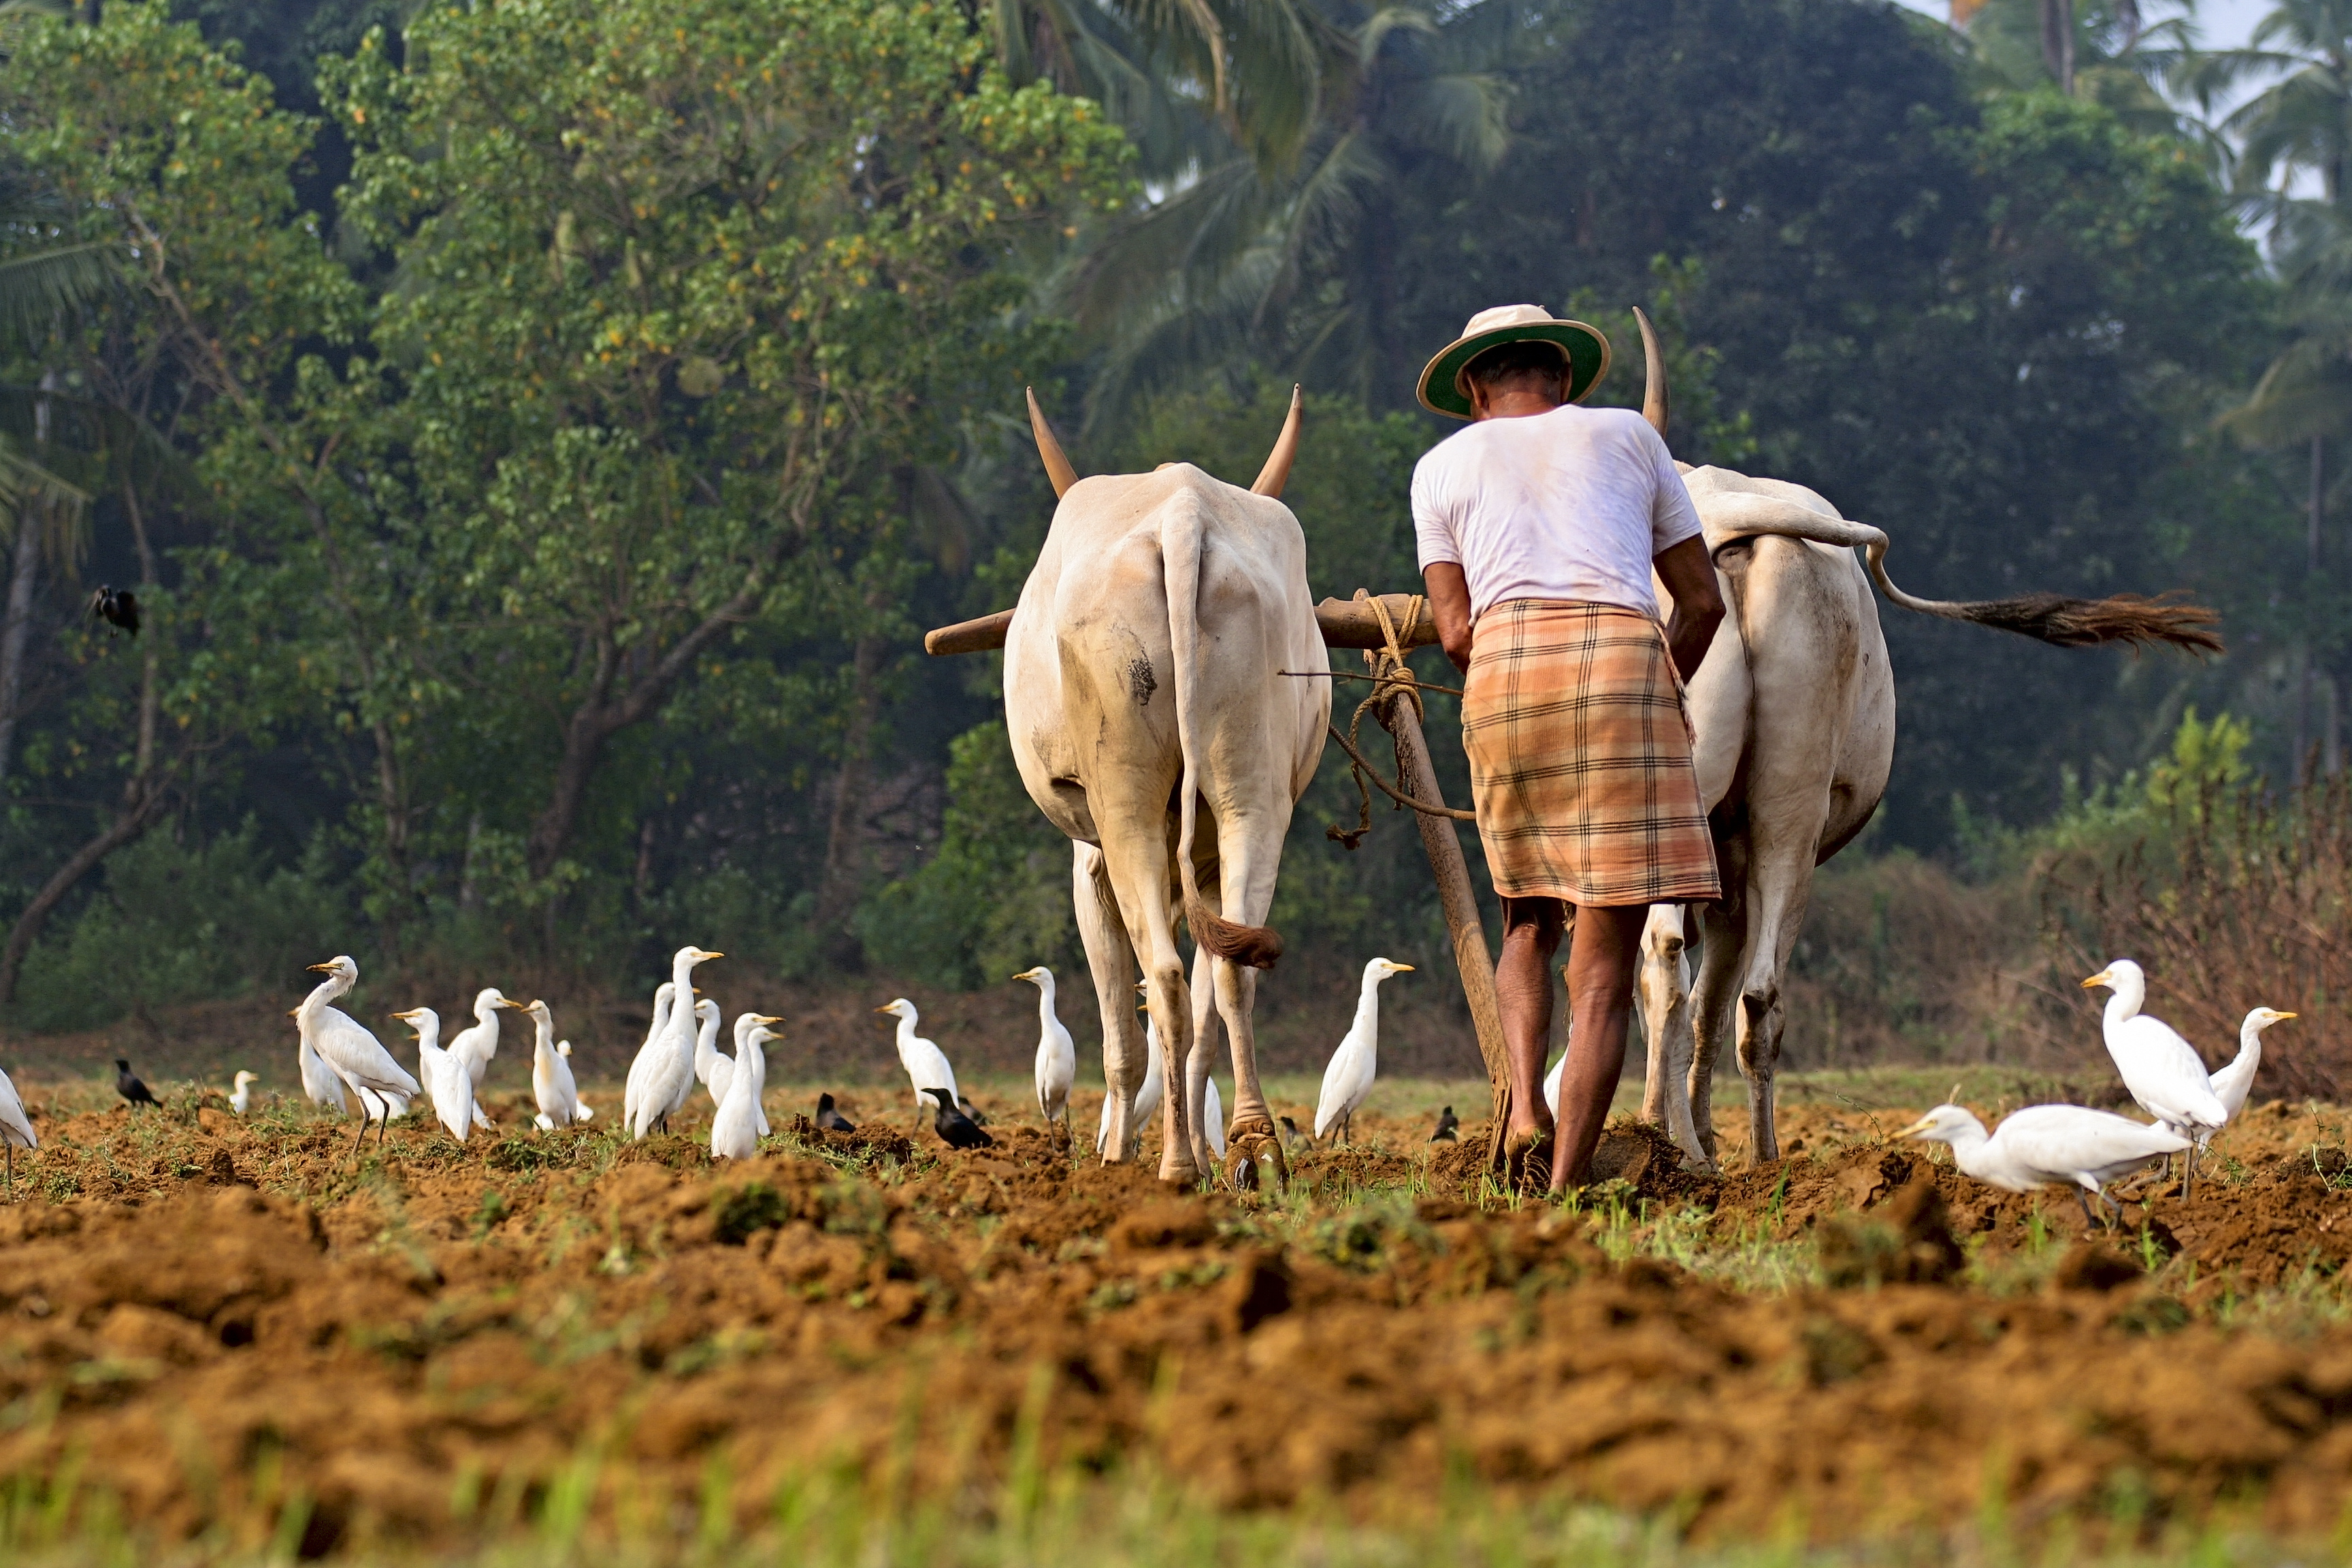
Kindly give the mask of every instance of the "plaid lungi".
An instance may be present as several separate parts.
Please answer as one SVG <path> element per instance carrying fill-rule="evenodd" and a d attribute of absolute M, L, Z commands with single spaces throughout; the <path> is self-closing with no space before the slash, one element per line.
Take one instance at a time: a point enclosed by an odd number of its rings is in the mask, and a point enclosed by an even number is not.
<path fill-rule="evenodd" d="M 1716 900 L 1721 892 L 1678 688 L 1659 625 L 1638 611 L 1592 603 L 1528 599 L 1493 605 L 1477 621 L 1461 712 L 1477 821 L 1496 892 L 1504 897 L 1551 897 L 1591 907 Z"/>

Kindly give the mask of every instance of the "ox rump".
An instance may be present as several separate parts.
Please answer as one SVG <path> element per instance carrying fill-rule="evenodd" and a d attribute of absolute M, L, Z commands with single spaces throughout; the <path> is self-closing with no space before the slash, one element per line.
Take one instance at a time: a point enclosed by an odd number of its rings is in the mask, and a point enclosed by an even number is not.
<path fill-rule="evenodd" d="M 1003 635 L 1005 716 L 1013 758 L 1032 800 L 1073 841 L 1075 911 L 1097 996 L 1112 1111 L 1106 1158 L 1132 1159 L 1140 1134 L 1132 1112 L 1148 1057 L 1129 996 L 1139 965 L 1166 1070 L 1160 1176 L 1181 1183 L 1213 1167 L 1202 1118 L 1208 1053 L 1196 1050 L 1213 1002 L 1229 1034 L 1235 1085 L 1225 1173 L 1236 1185 L 1287 1174 L 1256 1069 L 1251 1016 L 1257 971 L 1280 956 L 1281 938 L 1265 924 L 1292 810 L 1319 763 L 1332 698 L 1327 682 L 1284 679 L 1281 671 L 1328 668 L 1307 589 L 1304 532 L 1279 496 L 1297 447 L 1301 407 L 1296 392 L 1281 435 L 1255 486 L 1245 490 L 1181 462 L 1143 474 L 1076 478 L 1031 395 L 1029 405 L 1042 458 L 1060 499 L 1049 532 Z M 1190 984 L 1174 930 L 1179 903 L 1199 952 Z"/>

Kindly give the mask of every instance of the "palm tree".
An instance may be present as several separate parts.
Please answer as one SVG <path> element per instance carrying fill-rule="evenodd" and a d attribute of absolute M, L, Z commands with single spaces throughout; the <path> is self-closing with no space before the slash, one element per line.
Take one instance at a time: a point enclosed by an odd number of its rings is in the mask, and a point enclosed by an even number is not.
<path fill-rule="evenodd" d="M 1346 386 L 1372 401 L 1391 401 L 1403 380 L 1393 334 L 1381 331 L 1402 291 L 1394 273 L 1399 203 L 1409 183 L 1434 167 L 1473 175 L 1493 168 L 1507 146 L 1507 89 L 1499 72 L 1522 15 L 1512 0 L 1449 7 L 1426 2 L 1372 5 L 1360 0 L 1302 0 L 1303 30 L 1317 42 L 1314 75 L 1284 95 L 1251 100 L 1281 104 L 1284 117 L 1234 118 L 1198 142 L 1193 163 L 1160 196 L 1092 240 L 1061 282 L 1066 302 L 1108 352 L 1092 399 L 1097 418 L 1133 395 L 1210 366 L 1270 363 L 1324 385 Z M 1300 101 L 1314 110 L 1292 137 L 1288 106 Z"/>

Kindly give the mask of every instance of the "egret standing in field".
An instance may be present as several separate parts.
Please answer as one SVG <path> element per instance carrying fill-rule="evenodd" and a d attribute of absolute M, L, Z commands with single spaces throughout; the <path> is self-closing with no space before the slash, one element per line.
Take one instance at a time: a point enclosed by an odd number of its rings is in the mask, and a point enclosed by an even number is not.
<path fill-rule="evenodd" d="M 1354 1023 L 1327 1065 L 1313 1133 L 1318 1141 L 1336 1131 L 1340 1142 L 1349 1142 L 1352 1117 L 1370 1090 L 1377 1072 L 1378 987 L 1393 974 L 1412 972 L 1412 966 L 1376 957 L 1365 965 Z"/>
<path fill-rule="evenodd" d="M 252 1086 L 257 1081 L 257 1075 L 248 1070 L 240 1069 L 234 1077 L 230 1101 L 234 1114 L 244 1116 L 250 1111 Z"/>
<path fill-rule="evenodd" d="M 485 1079 L 488 1065 L 497 1052 L 500 1031 L 499 1011 L 506 1009 L 521 1010 L 524 1005 L 506 998 L 498 987 L 485 987 L 478 993 L 472 1008 L 476 1022 L 451 1037 L 446 1052 L 464 1066 L 476 1098 Z"/>
<path fill-rule="evenodd" d="M 16 1150 L 36 1151 L 39 1147 L 37 1137 L 17 1090 L 5 1071 L 0 1071 L 0 1159 L 4 1159 L 7 1194 L 13 1200 L 13 1156 Z"/>
<path fill-rule="evenodd" d="M 2110 1112 L 2069 1105 L 2031 1106 L 2009 1115 L 1990 1135 L 1973 1112 L 1949 1103 L 1936 1107 L 1896 1136 L 1948 1143 L 1958 1168 L 1975 1180 L 2018 1194 L 2052 1184 L 2074 1187 L 2087 1223 L 2098 1223 L 2089 1205 L 2092 1196 L 2118 1215 L 2121 1209 L 2103 1190 L 2107 1183 L 2189 1148 L 2189 1142 L 2167 1127 L 2146 1125 Z"/>
<path fill-rule="evenodd" d="M 1038 987 L 1041 1038 L 1035 1057 L 1034 1085 L 1042 1118 L 1049 1126 L 1058 1120 L 1067 1128 L 1069 1094 L 1075 1079 L 1076 1058 L 1074 1041 L 1067 1028 L 1058 1020 L 1055 1005 L 1055 979 L 1049 968 L 1040 965 L 1012 977 L 1016 981 L 1028 981 Z"/>
<path fill-rule="evenodd" d="M 925 1098 L 926 1090 L 943 1089 L 949 1109 L 953 1110 L 960 1098 L 952 1068 L 944 1054 L 935 1043 L 916 1034 L 919 1015 L 914 1004 L 902 997 L 875 1010 L 879 1014 L 897 1017 L 896 1049 L 914 1091 L 919 1112 L 934 1109 Z"/>
<path fill-rule="evenodd" d="M 699 964 L 725 956 L 690 944 L 679 948 L 673 956 L 672 1001 L 662 1030 L 638 1055 L 644 1073 L 631 1113 L 631 1136 L 640 1139 L 656 1127 L 667 1131 L 669 1116 L 683 1106 L 692 1088 L 697 1013 L 693 1002 L 693 973 Z"/>
<path fill-rule="evenodd" d="M 731 1058 L 712 1049 L 705 1080 L 714 1099 L 714 1115 L 717 1107 L 723 1106 L 733 1079 L 736 1063 L 740 1061 L 747 1039 L 754 1029 L 771 1026 L 782 1021 L 781 1016 L 765 1016 L 746 1012 L 739 1015 L 733 1028 L 734 1055 Z M 771 1130 L 760 1100 L 755 1097 L 752 1102 L 759 1137 L 769 1136 Z M 771 1040 L 778 1037 L 772 1032 L 766 1037 Z M 762 1051 L 762 1071 L 764 1075 L 764 1055 Z"/>
<path fill-rule="evenodd" d="M 2247 1014 L 2242 1025 L 2239 1053 L 2231 1062 L 2210 1075 L 2210 1087 L 2229 1117 L 2234 1119 L 2245 1106 L 2262 1058 L 2262 1034 L 2271 1026 L 2297 1017 L 2296 1014 L 2258 1005 Z"/>
<path fill-rule="evenodd" d="M 342 1079 L 317 1053 L 307 1032 L 299 1037 L 298 1064 L 305 1093 L 313 1103 L 331 1107 L 339 1114 L 347 1113 L 350 1107 Z M 300 1008 L 289 1010 L 289 1016 L 299 1017 Z"/>
<path fill-rule="evenodd" d="M 777 1037 L 757 1015 L 742 1016 L 755 1020 L 748 1030 L 739 1032 L 736 1052 L 728 1075 L 726 1097 L 712 1121 L 709 1148 L 714 1159 L 748 1158 L 755 1154 L 767 1122 L 761 1106 L 765 1070 L 764 1044 Z"/>
<path fill-rule="evenodd" d="M 458 1142 L 466 1142 L 474 1122 L 474 1088 L 464 1059 L 438 1044 L 441 1025 L 436 1012 L 427 1006 L 389 1015 L 405 1023 L 415 1032 L 419 1057 L 418 1077 L 438 1119 Z"/>
<path fill-rule="evenodd" d="M 2106 1047 L 2134 1100 L 2158 1122 L 2193 1143 L 2207 1140 L 2226 1122 L 2230 1114 L 2215 1093 L 2204 1062 L 2193 1046 L 2164 1022 L 2142 1012 L 2147 989 L 2144 971 L 2132 960 L 2119 959 L 2081 983 L 2084 989 L 2105 986 L 2112 990 L 2102 1015 Z M 2184 1157 L 2182 1196 L 2186 1199 L 2193 1193 L 2193 1152 Z"/>
<path fill-rule="evenodd" d="M 327 976 L 297 1009 L 297 1021 L 306 1044 L 362 1098 L 363 1113 L 354 1150 L 358 1148 L 371 1113 L 377 1115 L 381 1142 L 391 1109 L 386 1101 L 396 1095 L 404 1103 L 422 1092 L 419 1082 L 399 1066 L 373 1033 L 331 1004 L 354 987 L 359 973 L 355 961 L 347 955 L 308 967 Z M 365 1096 L 376 1095 L 381 1110 L 370 1106 Z"/>
<path fill-rule="evenodd" d="M 535 999 L 523 1008 L 534 1026 L 533 1088 L 538 1111 L 533 1123 L 543 1131 L 584 1122 L 593 1119 L 593 1110 L 581 1102 L 570 1062 L 570 1041 L 555 1041 L 551 1010 L 543 1000 Z"/>
<path fill-rule="evenodd" d="M 675 1004 L 677 987 L 673 982 L 665 981 L 655 990 L 651 1018 L 646 1037 L 633 1059 L 625 1082 L 622 1124 L 632 1128 L 635 1123 L 637 1103 L 641 1096 L 645 1077 L 659 1056 L 658 1048 L 667 1038 L 670 1013 Z"/>

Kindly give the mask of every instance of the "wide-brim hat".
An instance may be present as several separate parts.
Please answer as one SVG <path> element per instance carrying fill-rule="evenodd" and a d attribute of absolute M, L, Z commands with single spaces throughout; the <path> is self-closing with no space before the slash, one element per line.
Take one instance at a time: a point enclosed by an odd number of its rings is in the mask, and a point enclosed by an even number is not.
<path fill-rule="evenodd" d="M 1539 307 L 1523 304 L 1491 308 L 1473 316 L 1457 340 L 1438 353 L 1425 366 L 1417 389 L 1420 403 L 1433 412 L 1465 421 L 1476 416 L 1463 374 L 1473 359 L 1488 349 L 1517 342 L 1545 342 L 1559 348 L 1568 364 L 1567 403 L 1579 403 L 1591 391 L 1608 369 L 1612 354 L 1608 340 L 1598 329 L 1577 321 L 1555 319 Z"/>

